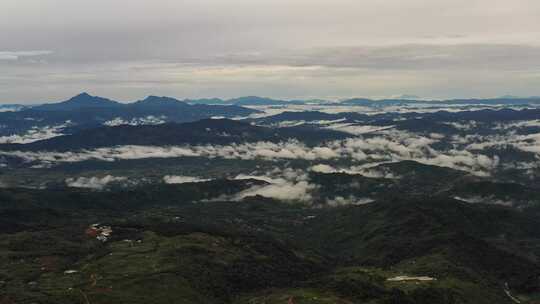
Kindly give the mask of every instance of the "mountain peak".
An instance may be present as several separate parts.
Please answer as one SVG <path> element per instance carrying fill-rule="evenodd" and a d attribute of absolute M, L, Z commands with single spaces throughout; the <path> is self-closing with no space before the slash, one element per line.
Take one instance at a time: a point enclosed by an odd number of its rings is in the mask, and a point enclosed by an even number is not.
<path fill-rule="evenodd" d="M 96 96 L 93 96 L 85 92 L 83 92 L 71 98 L 65 102 L 63 103 L 74 103 L 82 105 L 108 106 L 118 104 L 118 103 L 109 99 Z"/>
<path fill-rule="evenodd" d="M 92 97 L 91 95 L 86 92 L 83 92 L 73 97 L 74 98 L 83 98 Z"/>
<path fill-rule="evenodd" d="M 34 108 L 41 110 L 76 110 L 76 109 L 92 107 L 97 108 L 107 108 L 120 106 L 122 104 L 109 99 L 91 95 L 85 92 L 83 92 L 65 101 L 57 103 L 45 104 L 41 106 Z"/>
<path fill-rule="evenodd" d="M 143 99 L 143 101 L 150 102 L 168 101 L 178 101 L 177 99 L 170 97 L 162 96 L 150 95 Z"/>
<path fill-rule="evenodd" d="M 150 95 L 144 99 L 136 102 L 137 105 L 141 105 L 160 106 L 172 106 L 187 105 L 187 103 L 181 101 L 171 97 L 160 96 Z"/>

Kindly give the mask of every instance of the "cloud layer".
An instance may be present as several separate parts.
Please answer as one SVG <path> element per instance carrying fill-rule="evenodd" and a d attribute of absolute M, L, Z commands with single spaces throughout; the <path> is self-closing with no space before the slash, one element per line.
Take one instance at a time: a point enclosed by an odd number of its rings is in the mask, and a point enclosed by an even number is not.
<path fill-rule="evenodd" d="M 64 181 L 68 187 L 79 188 L 84 188 L 97 190 L 101 190 L 111 183 L 114 183 L 126 181 L 128 179 L 125 177 L 118 177 L 107 175 L 103 177 L 87 177 L 69 178 Z"/>
<path fill-rule="evenodd" d="M 193 183 L 209 181 L 209 179 L 205 179 L 197 177 L 189 176 L 188 176 L 167 175 L 163 177 L 163 181 L 167 184 L 174 184 Z"/>
<path fill-rule="evenodd" d="M 0 51 L 0 60 L 13 61 L 18 60 L 23 57 L 33 57 L 47 55 L 54 53 L 51 51 Z"/>
<path fill-rule="evenodd" d="M 480 97 L 509 94 L 538 95 L 539 29 L 540 3 L 535 0 L 442 0 L 438 1 L 418 0 L 355 1 L 351 0 L 270 0 L 250 1 L 244 0 L 128 1 L 97 0 L 87 4 L 66 0 L 19 1 L 3 0 L 0 4 L 0 39 L 3 43 L 0 52 L 0 92 L 2 97 L 11 101 L 36 101 L 60 99 L 85 90 L 123 100 L 133 100 L 152 93 L 182 97 L 234 97 L 242 95 L 264 95 L 276 97 L 305 98 L 315 97 L 386 96 L 409 94 L 431 97 Z"/>
<path fill-rule="evenodd" d="M 412 160 L 423 163 L 465 170 L 478 175 L 487 175 L 499 165 L 499 158 L 495 156 L 489 156 L 473 151 L 498 143 L 489 137 L 487 142 L 472 144 L 465 149 L 452 148 L 445 150 L 438 150 L 432 147 L 440 141 L 444 139 L 444 135 L 434 134 L 428 137 L 408 132 L 393 130 L 378 131 L 377 136 L 351 138 L 344 140 L 333 141 L 321 146 L 311 147 L 294 140 L 276 143 L 264 142 L 225 145 L 175 146 L 166 147 L 144 146 L 120 146 L 73 152 L 44 152 L 0 151 L 0 155 L 19 157 L 31 162 L 38 162 L 42 164 L 52 164 L 66 162 L 78 162 L 93 159 L 107 161 L 154 158 L 196 157 L 235 159 L 248 160 L 254 159 L 275 160 L 282 160 L 335 161 L 344 159 L 360 165 L 367 163 L 375 163 L 406 160 Z M 505 139 L 505 144 L 511 144 L 525 151 L 540 153 L 540 137 L 536 135 L 517 136 L 513 139 Z"/>
<path fill-rule="evenodd" d="M 43 140 L 63 135 L 62 130 L 70 125 L 70 123 L 68 120 L 66 123 L 60 125 L 52 126 L 38 127 L 34 127 L 25 133 L 20 135 L 0 136 L 0 143 L 13 143 L 24 144 L 31 143 L 36 141 Z"/>
<path fill-rule="evenodd" d="M 282 170 L 276 168 L 274 171 L 270 172 L 266 175 L 259 176 L 255 175 L 239 175 L 234 178 L 237 179 L 257 179 L 265 181 L 270 184 L 261 186 L 255 186 L 251 188 L 234 195 L 233 200 L 240 200 L 247 197 L 258 195 L 284 201 L 292 201 L 306 203 L 311 203 L 313 198 L 312 193 L 317 187 L 316 185 L 310 183 L 307 174 L 300 170 L 286 169 Z"/>

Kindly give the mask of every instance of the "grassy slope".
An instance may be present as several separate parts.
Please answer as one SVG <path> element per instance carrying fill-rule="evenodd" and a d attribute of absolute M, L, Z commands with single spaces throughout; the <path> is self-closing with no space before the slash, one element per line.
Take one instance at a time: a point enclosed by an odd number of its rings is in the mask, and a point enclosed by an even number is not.
<path fill-rule="evenodd" d="M 514 254 L 511 248 L 525 238 L 530 242 L 538 242 L 537 221 L 534 215 L 496 206 L 469 205 L 450 200 L 432 198 L 381 202 L 364 206 L 317 210 L 282 204 L 260 198 L 241 203 L 219 203 L 192 204 L 185 201 L 187 190 L 195 199 L 209 191 L 219 192 L 235 185 L 216 183 L 209 188 L 153 187 L 121 193 L 96 193 L 73 190 L 64 192 L 53 191 L 4 190 L 0 193 L 3 203 L 0 212 L 7 221 L 2 221 L 4 233 L 0 237 L 0 297 L 17 302 L 64 303 L 119 303 L 283 303 L 292 297 L 295 303 L 430 303 L 510 303 L 502 288 L 507 281 L 513 291 L 528 294 L 535 290 L 538 267 L 535 262 Z M 103 244 L 84 235 L 85 228 L 96 221 L 113 226 L 113 238 Z M 434 282 L 405 282 L 391 283 L 385 280 L 398 275 L 427 275 L 438 279 Z M 63 274 L 66 269 L 78 270 L 76 274 Z M 497 239 L 496 246 L 488 240 Z"/>

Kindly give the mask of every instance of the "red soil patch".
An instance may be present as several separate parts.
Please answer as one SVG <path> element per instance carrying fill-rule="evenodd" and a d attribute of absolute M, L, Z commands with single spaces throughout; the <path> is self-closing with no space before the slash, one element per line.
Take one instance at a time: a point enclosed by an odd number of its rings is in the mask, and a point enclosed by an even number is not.
<path fill-rule="evenodd" d="M 86 235 L 91 238 L 93 238 L 97 237 L 98 233 L 98 230 L 94 228 L 87 228 L 85 231 L 85 235 Z"/>

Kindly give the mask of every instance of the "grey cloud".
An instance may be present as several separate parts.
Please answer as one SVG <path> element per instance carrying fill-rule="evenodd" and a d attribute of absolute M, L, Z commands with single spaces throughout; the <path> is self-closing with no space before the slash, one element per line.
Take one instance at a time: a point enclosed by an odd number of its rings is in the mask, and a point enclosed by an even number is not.
<path fill-rule="evenodd" d="M 268 53 L 234 54 L 217 58 L 211 63 L 220 64 L 260 64 L 302 66 L 322 66 L 336 68 L 386 69 L 393 70 L 466 69 L 476 69 L 481 68 L 511 70 L 532 70 L 537 71 L 540 67 L 537 63 L 540 59 L 540 46 L 509 44 L 453 44 L 449 45 L 423 44 L 408 44 L 404 45 L 334 47 L 289 51 L 281 53 Z"/>
<path fill-rule="evenodd" d="M 324 0 L 262 0 L 258 1 L 236 0 L 221 1 L 215 0 L 129 0 L 83 2 L 66 0 L 2 0 L 0 4 L 0 39 L 4 51 L 1 57 L 0 94 L 5 102 L 43 101 L 64 98 L 84 90 L 124 100 L 155 94 L 194 98 L 199 97 L 236 97 L 242 95 L 264 95 L 280 98 L 342 98 L 356 96 L 389 96 L 406 93 L 431 97 L 487 97 L 512 93 L 523 95 L 538 95 L 539 68 L 538 41 L 540 2 L 533 0 L 479 0 L 474 2 L 463 0 L 388 0 L 384 1 Z M 53 54 L 43 54 L 36 56 L 8 50 L 34 50 L 54 50 Z"/>
<path fill-rule="evenodd" d="M 47 55 L 54 53 L 51 51 L 0 51 L 0 61 L 4 60 L 7 61 L 14 61 L 18 60 L 23 57 L 33 57 Z"/>

